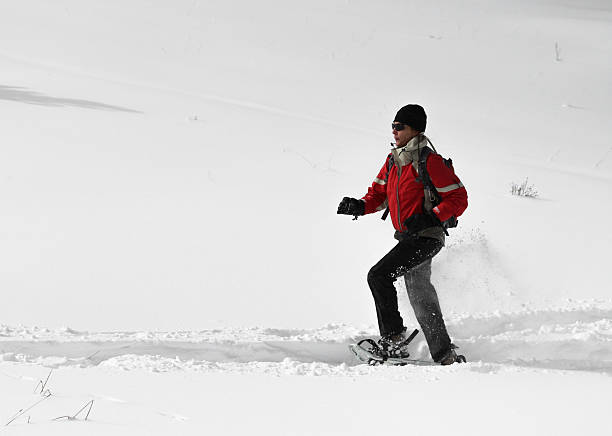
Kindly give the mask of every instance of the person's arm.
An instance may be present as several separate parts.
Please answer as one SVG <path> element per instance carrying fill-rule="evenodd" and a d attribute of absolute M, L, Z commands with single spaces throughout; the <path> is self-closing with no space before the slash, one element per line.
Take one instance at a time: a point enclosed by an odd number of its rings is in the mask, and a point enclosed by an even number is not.
<path fill-rule="evenodd" d="M 447 166 L 440 155 L 432 154 L 427 161 L 427 168 L 430 178 L 441 198 L 441 202 L 433 210 L 442 223 L 453 216 L 458 217 L 464 212 L 468 205 L 467 191 L 452 169 Z"/>
<path fill-rule="evenodd" d="M 387 185 L 389 166 L 389 160 L 392 156 L 389 155 L 372 184 L 368 189 L 368 192 L 360 199 L 365 202 L 364 214 L 368 214 L 377 212 L 386 209 L 387 205 Z"/>
<path fill-rule="evenodd" d="M 386 184 L 388 167 L 388 162 L 390 155 L 369 188 L 367 193 L 361 199 L 357 199 L 345 196 L 339 205 L 337 213 L 342 214 L 358 216 L 376 212 L 385 209 L 387 206 Z"/>

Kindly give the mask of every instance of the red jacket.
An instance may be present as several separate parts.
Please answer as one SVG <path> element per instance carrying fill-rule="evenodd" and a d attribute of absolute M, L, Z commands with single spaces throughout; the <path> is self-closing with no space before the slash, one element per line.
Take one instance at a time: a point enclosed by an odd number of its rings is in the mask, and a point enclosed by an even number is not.
<path fill-rule="evenodd" d="M 394 228 L 401 232 L 406 230 L 403 224 L 410 216 L 417 214 L 423 214 L 424 192 L 424 184 L 416 180 L 418 173 L 410 162 L 406 165 L 399 167 L 400 163 L 395 160 L 396 164 L 392 166 L 387 177 L 389 155 L 367 193 L 362 199 L 365 203 L 365 214 L 373 213 L 384 209 L 388 206 Z M 427 159 L 427 170 L 433 183 L 442 199 L 436 213 L 442 222 L 454 216 L 459 217 L 467 207 L 467 192 L 460 180 L 444 162 L 441 156 L 432 152 Z"/>

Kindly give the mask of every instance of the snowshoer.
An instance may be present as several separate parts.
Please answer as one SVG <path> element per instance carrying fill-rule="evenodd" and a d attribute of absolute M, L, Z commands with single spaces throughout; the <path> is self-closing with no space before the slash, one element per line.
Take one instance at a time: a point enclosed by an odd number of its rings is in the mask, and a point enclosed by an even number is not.
<path fill-rule="evenodd" d="M 420 105 L 409 104 L 398 111 L 392 124 L 392 131 L 395 141 L 392 150 L 365 196 L 360 199 L 344 197 L 336 213 L 359 216 L 388 209 L 395 231 L 397 245 L 369 270 L 367 279 L 374 299 L 381 338 L 379 342 L 385 348 L 405 342 L 407 334 L 398 307 L 397 294 L 393 283 L 398 277 L 404 276 L 409 299 L 427 342 L 433 361 L 446 365 L 456 362 L 458 358 L 447 332 L 436 291 L 430 280 L 432 258 L 445 246 L 446 222 L 461 215 L 467 207 L 467 192 L 449 162 L 427 147 L 430 142 L 424 133 L 427 119 L 425 111 Z M 436 189 L 433 197 L 428 199 L 428 185 Z"/>

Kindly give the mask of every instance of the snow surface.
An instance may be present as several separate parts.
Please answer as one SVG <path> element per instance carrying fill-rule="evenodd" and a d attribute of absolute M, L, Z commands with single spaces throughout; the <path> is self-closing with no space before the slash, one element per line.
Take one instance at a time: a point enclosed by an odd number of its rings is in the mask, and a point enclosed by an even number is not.
<path fill-rule="evenodd" d="M 609 260 L 612 177 L 612 7 L 607 0 L 434 1 L 430 2 L 340 0 L 232 2 L 217 0 L 133 0 L 122 2 L 20 0 L 0 3 L 0 199 L 0 290 L 0 434 L 74 434 L 377 434 L 381 433 L 535 435 L 612 434 L 606 399 L 612 385 L 612 303 Z M 470 362 L 451 366 L 367 367 L 358 363 L 347 350 L 348 343 L 376 334 L 374 309 L 365 279 L 367 270 L 394 245 L 390 224 L 370 215 L 355 222 L 334 213 L 343 195 L 362 196 L 388 154 L 391 120 L 398 108 L 410 102 L 423 103 L 429 115 L 428 134 L 442 155 L 450 156 L 469 193 L 470 206 L 433 264 L 433 277 L 452 338 Z M 536 199 L 510 196 L 510 185 L 528 178 L 540 194 Z M 408 328 L 416 327 L 402 282 L 398 282 L 399 304 Z M 429 359 L 421 334 L 414 343 L 413 356 Z"/>

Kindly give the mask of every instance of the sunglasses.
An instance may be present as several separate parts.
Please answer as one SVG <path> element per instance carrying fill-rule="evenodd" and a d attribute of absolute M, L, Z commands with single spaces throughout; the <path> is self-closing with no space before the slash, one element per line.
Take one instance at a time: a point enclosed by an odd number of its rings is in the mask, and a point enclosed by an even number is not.
<path fill-rule="evenodd" d="M 402 123 L 392 123 L 392 125 L 391 125 L 393 130 L 400 131 L 407 127 L 407 125 Z"/>

